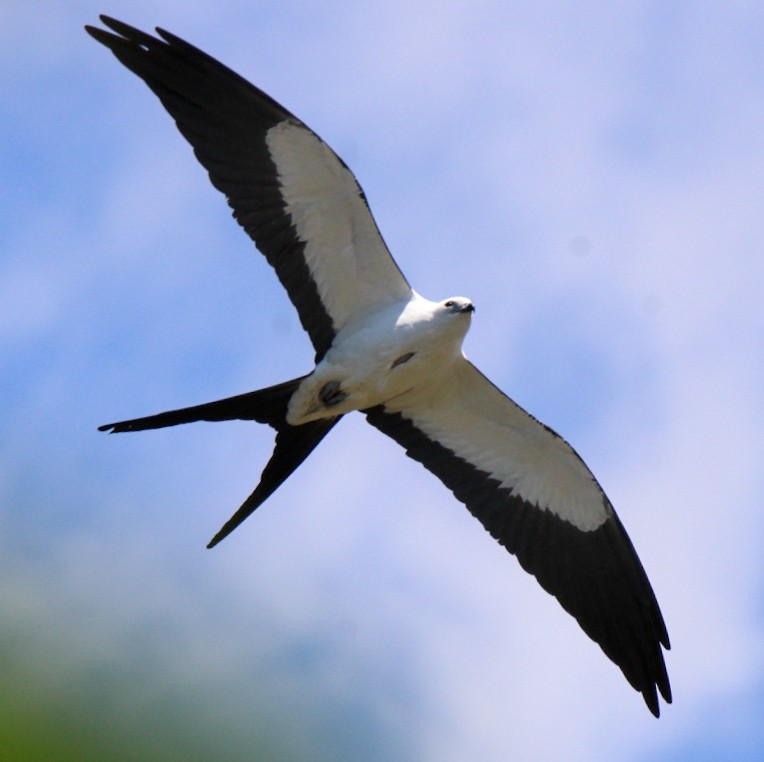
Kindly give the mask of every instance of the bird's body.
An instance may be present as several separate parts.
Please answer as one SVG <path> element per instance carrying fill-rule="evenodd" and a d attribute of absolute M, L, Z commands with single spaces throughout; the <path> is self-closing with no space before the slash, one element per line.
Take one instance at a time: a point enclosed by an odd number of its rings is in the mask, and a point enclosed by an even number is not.
<path fill-rule="evenodd" d="M 668 633 L 647 576 L 608 498 L 585 463 L 565 440 L 514 403 L 467 360 L 461 349 L 474 309 L 471 300 L 456 296 L 434 303 L 413 291 L 385 246 L 360 186 L 346 165 L 315 133 L 269 96 L 214 59 L 162 29 L 156 38 L 108 17 L 100 17 L 111 32 L 87 26 L 87 30 L 154 91 L 233 210 L 234 216 L 272 265 L 295 306 L 315 349 L 315 369 L 302 377 L 226 399 L 99 427 L 113 432 L 145 430 L 195 421 L 256 420 L 277 430 L 274 451 L 255 490 L 209 543 L 211 548 L 236 528 L 285 481 L 345 414 L 360 410 L 371 424 L 403 446 L 408 454 L 437 476 L 501 544 L 550 592 L 620 669 L 657 717 L 659 713 L 658 691 L 669 702 L 671 693 L 661 648 L 669 648 Z"/>
<path fill-rule="evenodd" d="M 433 394 L 441 379 L 449 377 L 455 365 L 466 361 L 462 352 L 462 341 L 469 327 L 473 307 L 470 301 L 459 296 L 440 303 L 432 302 L 414 293 L 411 299 L 402 304 L 398 302 L 362 313 L 357 319 L 349 322 L 339 331 L 332 345 L 315 369 L 300 385 L 290 400 L 286 422 L 295 426 L 319 419 L 386 404 L 410 394 Z M 339 400 L 326 404 L 322 398 L 322 390 L 333 384 L 337 385 L 334 398 Z"/>

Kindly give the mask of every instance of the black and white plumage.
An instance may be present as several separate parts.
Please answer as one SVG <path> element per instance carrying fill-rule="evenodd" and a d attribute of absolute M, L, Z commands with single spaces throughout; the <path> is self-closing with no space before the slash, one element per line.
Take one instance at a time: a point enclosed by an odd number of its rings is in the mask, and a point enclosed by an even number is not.
<path fill-rule="evenodd" d="M 112 32 L 92 27 L 85 28 L 154 91 L 233 210 L 233 214 L 275 270 L 315 348 L 315 368 L 310 374 L 269 388 L 202 405 L 99 427 L 114 432 L 144 430 L 200 420 L 256 420 L 276 429 L 275 449 L 254 492 L 210 542 L 210 548 L 232 531 L 275 491 L 347 412 L 362 411 L 370 423 L 402 445 L 408 454 L 437 476 L 573 617 L 643 696 L 651 712 L 659 716 L 658 692 L 670 703 L 671 693 L 661 648 L 669 648 L 668 634 L 651 586 L 626 532 L 594 476 L 567 442 L 516 405 L 466 360 L 461 348 L 474 308 L 464 296 L 431 303 L 413 291 L 387 250 L 358 183 L 343 161 L 314 133 L 276 101 L 209 56 L 162 29 L 156 38 L 103 15 L 100 19 Z"/>

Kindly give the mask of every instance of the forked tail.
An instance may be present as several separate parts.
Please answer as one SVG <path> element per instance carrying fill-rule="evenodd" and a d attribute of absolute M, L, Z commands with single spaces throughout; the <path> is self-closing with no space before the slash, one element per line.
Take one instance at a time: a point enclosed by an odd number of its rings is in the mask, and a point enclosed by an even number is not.
<path fill-rule="evenodd" d="M 342 416 L 320 419 L 298 426 L 291 426 L 286 421 L 287 408 L 291 396 L 305 377 L 301 377 L 271 387 L 200 405 L 165 412 L 154 415 L 100 426 L 99 430 L 114 433 L 155 429 L 199 421 L 252 420 L 270 425 L 277 431 L 274 451 L 261 476 L 260 482 L 253 492 L 206 546 L 212 548 L 234 530 L 284 482 L 306 458 Z"/>
<path fill-rule="evenodd" d="M 271 387 L 195 406 L 168 411 L 150 416 L 103 425 L 98 427 L 100 431 L 116 433 L 154 429 L 199 421 L 252 420 L 262 423 L 266 423 L 280 431 L 286 424 L 286 413 L 289 400 L 294 392 L 305 377 L 303 376 Z"/>

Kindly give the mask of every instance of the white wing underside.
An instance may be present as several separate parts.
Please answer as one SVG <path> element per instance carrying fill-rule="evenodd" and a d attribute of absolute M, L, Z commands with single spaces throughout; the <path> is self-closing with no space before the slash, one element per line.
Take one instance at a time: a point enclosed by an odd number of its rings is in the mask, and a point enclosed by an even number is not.
<path fill-rule="evenodd" d="M 324 306 L 337 331 L 362 313 L 389 303 L 407 300 L 412 296 L 412 290 L 391 256 L 381 236 L 358 183 L 353 175 L 327 144 L 302 124 L 287 119 L 268 130 L 266 138 L 269 151 L 277 169 L 281 191 L 298 237 L 305 243 L 305 260 Z"/>
<path fill-rule="evenodd" d="M 520 407 L 496 387 L 465 358 L 451 369 L 448 379 L 438 387 L 425 393 L 405 395 L 385 405 L 385 411 L 403 415 L 430 439 L 440 444 L 494 479 L 530 504 L 549 511 L 583 531 L 594 531 L 606 521 L 612 509 L 590 470 L 567 442 Z"/>

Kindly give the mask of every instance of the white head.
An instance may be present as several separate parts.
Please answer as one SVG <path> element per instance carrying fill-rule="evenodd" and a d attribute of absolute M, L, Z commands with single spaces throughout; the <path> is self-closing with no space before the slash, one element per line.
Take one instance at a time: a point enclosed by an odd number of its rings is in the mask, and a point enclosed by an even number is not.
<path fill-rule="evenodd" d="M 465 297 L 458 296 L 456 297 L 451 297 L 441 302 L 440 304 L 443 309 L 452 314 L 462 314 L 468 316 L 476 310 L 471 300 Z"/>
<path fill-rule="evenodd" d="M 447 341 L 453 343 L 454 348 L 460 350 L 462 340 L 471 326 L 472 313 L 476 310 L 471 300 L 465 297 L 456 296 L 447 298 L 437 304 L 433 321 L 441 327 L 437 330 L 442 337 L 451 337 Z"/>
<path fill-rule="evenodd" d="M 470 326 L 472 313 L 475 309 L 473 303 L 466 297 L 450 297 L 439 302 L 435 302 L 416 295 L 405 306 L 404 310 L 396 315 L 396 330 L 411 331 L 426 336 L 431 333 L 445 337 L 463 337 L 466 333 Z"/>

